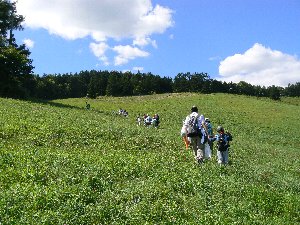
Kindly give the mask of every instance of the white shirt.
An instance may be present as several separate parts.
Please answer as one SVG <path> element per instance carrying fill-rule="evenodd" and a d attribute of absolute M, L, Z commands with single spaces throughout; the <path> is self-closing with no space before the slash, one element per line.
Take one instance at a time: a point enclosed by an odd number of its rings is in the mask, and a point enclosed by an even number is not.
<path fill-rule="evenodd" d="M 183 135 L 183 131 L 185 131 L 184 133 L 188 133 L 189 132 L 191 128 L 189 123 L 192 117 L 197 117 L 198 119 L 198 123 L 199 127 L 202 127 L 202 124 L 205 123 L 205 119 L 204 115 L 200 115 L 196 112 L 192 112 L 191 114 L 187 116 L 183 124 L 182 131 L 181 129 L 181 134 Z M 204 139 L 204 137 L 205 135 L 202 135 L 201 141 L 202 145 L 204 142 L 205 137 Z M 204 128 L 200 131 L 204 134 L 205 134 L 205 129 Z"/>
<path fill-rule="evenodd" d="M 191 114 L 187 116 L 184 122 L 185 127 L 186 126 L 189 126 L 189 122 L 192 117 L 198 117 L 198 122 L 200 128 L 202 125 L 202 123 L 206 122 L 205 121 L 205 117 L 202 115 L 200 115 L 196 112 L 192 112 Z"/>

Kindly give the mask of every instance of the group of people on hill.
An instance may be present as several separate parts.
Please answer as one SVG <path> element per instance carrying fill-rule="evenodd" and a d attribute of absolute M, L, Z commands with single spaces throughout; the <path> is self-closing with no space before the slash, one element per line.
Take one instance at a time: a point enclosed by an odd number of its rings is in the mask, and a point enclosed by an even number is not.
<path fill-rule="evenodd" d="M 120 108 L 118 112 L 119 115 L 126 117 L 128 116 L 128 111 L 127 111 L 124 109 Z"/>
<path fill-rule="evenodd" d="M 156 128 L 158 128 L 158 127 L 160 123 L 160 119 L 159 114 L 155 113 L 152 118 L 149 114 L 143 114 L 141 117 L 140 113 L 136 118 L 136 122 L 138 126 L 142 125 L 142 123 L 145 127 L 149 127 L 152 126 Z M 124 110 L 126 109 L 119 108 L 118 112 L 113 111 L 113 113 L 115 113 L 122 116 L 127 117 L 129 116 L 128 111 Z"/>
<path fill-rule="evenodd" d="M 152 126 L 156 128 L 158 128 L 158 127 L 160 123 L 160 118 L 158 114 L 157 113 L 153 115 L 153 116 L 152 118 L 149 114 L 145 114 L 142 116 L 138 115 L 136 119 L 137 124 L 138 126 L 142 125 L 142 122 L 144 126 L 148 127 Z"/>
<path fill-rule="evenodd" d="M 159 114 L 155 113 L 152 118 L 150 115 L 151 114 L 143 114 L 143 116 L 142 116 L 139 114 L 136 118 L 136 122 L 138 126 L 142 125 L 142 123 L 145 127 L 149 127 L 152 126 L 156 128 L 158 128 L 158 127 L 160 123 L 160 119 Z M 129 116 L 128 111 L 124 110 L 126 109 L 119 108 L 118 112 L 114 112 L 117 113 L 119 115 L 126 117 L 128 117 Z"/>
<path fill-rule="evenodd" d="M 229 132 L 225 132 L 223 127 L 220 125 L 216 128 L 217 133 L 215 136 L 213 133 L 213 127 L 211 123 L 209 118 L 205 118 L 204 115 L 200 114 L 198 110 L 197 106 L 192 106 L 191 113 L 187 116 L 183 122 L 183 125 L 181 129 L 181 136 L 182 136 L 187 148 L 192 148 L 196 161 L 200 164 L 204 162 L 204 158 L 210 160 L 212 157 L 213 144 L 216 140 L 217 144 L 217 155 L 218 163 L 224 165 L 228 164 L 230 141 L 232 141 L 232 136 Z M 143 116 L 139 115 L 136 118 L 136 122 L 138 126 L 143 125 L 146 127 L 154 126 L 152 127 L 158 128 L 160 123 L 160 119 L 159 114 L 155 113 L 152 118 L 149 114 L 144 114 Z M 117 114 L 128 118 L 128 112 L 124 109 L 120 108 Z M 86 109 L 90 109 L 90 104 L 86 102 Z"/>
<path fill-rule="evenodd" d="M 203 115 L 198 112 L 198 108 L 196 106 L 192 106 L 191 113 L 187 116 L 183 122 L 183 125 L 181 129 L 181 135 L 185 142 L 187 148 L 192 148 L 196 161 L 196 162 L 200 164 L 204 162 L 204 159 L 212 159 L 213 142 L 216 141 L 217 143 L 217 153 L 218 163 L 222 165 L 228 164 L 230 141 L 232 141 L 232 136 L 229 132 L 225 132 L 222 126 L 217 126 L 217 134 L 213 136 L 213 128 L 209 118 L 205 118 Z"/>

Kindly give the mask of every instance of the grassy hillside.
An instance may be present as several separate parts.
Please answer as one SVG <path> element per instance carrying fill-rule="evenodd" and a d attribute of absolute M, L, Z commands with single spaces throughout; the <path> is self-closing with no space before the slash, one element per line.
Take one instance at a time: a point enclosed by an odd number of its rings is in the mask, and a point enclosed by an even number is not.
<path fill-rule="evenodd" d="M 86 99 L 65 99 L 45 103 L 39 102 L 27 102 L 0 98 L 0 224 L 235 224 L 300 224 L 300 142 L 299 99 L 287 99 L 279 102 L 251 97 L 221 94 L 202 95 L 186 93 L 117 98 L 105 97 L 89 101 L 92 110 L 84 110 Z M 185 150 L 180 135 L 181 122 L 195 103 L 203 114 L 210 118 L 215 129 L 220 123 L 233 134 L 234 138 L 230 152 L 230 166 L 219 167 L 216 162 L 216 150 L 212 151 L 215 159 L 200 166 L 194 162 L 192 152 Z M 135 122 L 135 116 L 146 113 L 160 113 L 161 125 L 159 129 L 138 127 Z M 113 114 L 120 108 L 125 108 L 129 113 L 129 118 L 124 118 Z"/>

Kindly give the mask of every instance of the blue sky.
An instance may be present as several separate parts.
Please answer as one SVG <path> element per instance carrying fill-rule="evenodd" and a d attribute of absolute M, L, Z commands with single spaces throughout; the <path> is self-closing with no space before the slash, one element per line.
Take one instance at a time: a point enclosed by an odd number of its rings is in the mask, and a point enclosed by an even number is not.
<path fill-rule="evenodd" d="M 286 86 L 300 81 L 300 0 L 109 0 L 18 0 L 17 7 L 18 13 L 25 16 L 24 30 L 15 34 L 19 43 L 25 42 L 30 50 L 36 74 L 74 73 L 84 70 L 105 70 L 130 71 L 134 73 L 138 71 L 174 78 L 177 74 L 183 72 L 198 73 L 205 72 L 212 78 L 220 80 L 238 82 L 243 80 L 254 85 L 268 86 L 273 85 Z"/>

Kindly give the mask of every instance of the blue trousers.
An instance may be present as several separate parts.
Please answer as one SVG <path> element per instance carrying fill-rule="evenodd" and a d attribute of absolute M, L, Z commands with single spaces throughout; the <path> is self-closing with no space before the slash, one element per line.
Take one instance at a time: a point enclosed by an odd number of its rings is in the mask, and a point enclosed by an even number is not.
<path fill-rule="evenodd" d="M 229 151 L 227 148 L 225 151 L 217 151 L 218 163 L 221 164 L 226 164 L 228 163 Z"/>

